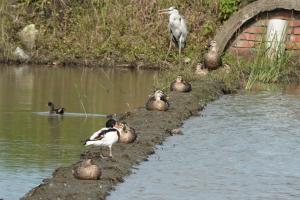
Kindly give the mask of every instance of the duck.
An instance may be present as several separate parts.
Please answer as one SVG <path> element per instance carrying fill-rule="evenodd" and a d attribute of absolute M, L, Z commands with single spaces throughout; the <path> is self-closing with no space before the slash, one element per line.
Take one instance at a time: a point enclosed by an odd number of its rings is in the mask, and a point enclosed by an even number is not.
<path fill-rule="evenodd" d="M 204 55 L 204 67 L 208 69 L 209 70 L 214 70 L 218 68 L 218 67 L 222 65 L 222 61 L 218 51 L 218 46 L 216 41 L 214 40 L 213 39 L 210 43 L 210 48 L 207 54 Z"/>
<path fill-rule="evenodd" d="M 206 76 L 208 73 L 208 69 L 204 67 L 204 64 L 200 63 L 196 65 L 196 67 L 195 74 L 201 76 Z"/>
<path fill-rule="evenodd" d="M 91 145 L 98 146 L 107 146 L 109 149 L 109 156 L 101 156 L 104 157 L 108 157 L 112 158 L 113 157 L 112 152 L 112 148 L 113 144 L 117 143 L 120 139 L 120 134 L 117 128 L 117 121 L 114 119 L 109 119 L 106 123 L 106 127 L 103 128 L 99 130 L 94 133 L 86 140 L 85 139 L 84 145 L 87 146 Z"/>
<path fill-rule="evenodd" d="M 125 144 L 131 143 L 135 141 L 137 137 L 137 135 L 134 128 L 130 127 L 126 122 L 119 122 L 118 125 L 118 129 L 120 133 L 120 138 L 119 142 L 122 143 L 127 143 Z"/>
<path fill-rule="evenodd" d="M 62 114 L 60 115 L 64 114 L 64 112 L 65 108 L 61 107 L 55 108 L 55 106 L 52 102 L 48 102 L 49 112 L 51 114 L 55 114 L 53 113 L 58 114 Z"/>
<path fill-rule="evenodd" d="M 178 75 L 176 79 L 176 80 L 171 83 L 170 88 L 171 91 L 184 92 L 190 92 L 192 89 L 191 84 L 183 80 L 182 76 L 180 75 Z"/>
<path fill-rule="evenodd" d="M 100 179 L 101 175 L 102 175 L 102 171 L 100 167 L 94 164 L 92 164 L 92 159 L 87 159 L 83 161 L 80 166 L 77 167 L 72 170 L 72 173 L 75 178 L 83 180 L 96 180 Z"/>
<path fill-rule="evenodd" d="M 168 97 L 160 90 L 156 90 L 153 96 L 152 94 L 146 103 L 146 109 L 149 110 L 166 111 L 168 110 L 170 105 L 169 106 Z"/>

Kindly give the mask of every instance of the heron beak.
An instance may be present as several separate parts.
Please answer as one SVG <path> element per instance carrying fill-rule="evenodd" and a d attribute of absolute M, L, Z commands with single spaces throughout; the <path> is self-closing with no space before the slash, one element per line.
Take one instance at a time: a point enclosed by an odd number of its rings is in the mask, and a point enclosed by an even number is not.
<path fill-rule="evenodd" d="M 169 9 L 161 9 L 163 10 L 159 10 L 158 13 L 161 14 L 167 14 L 169 11 Z"/>

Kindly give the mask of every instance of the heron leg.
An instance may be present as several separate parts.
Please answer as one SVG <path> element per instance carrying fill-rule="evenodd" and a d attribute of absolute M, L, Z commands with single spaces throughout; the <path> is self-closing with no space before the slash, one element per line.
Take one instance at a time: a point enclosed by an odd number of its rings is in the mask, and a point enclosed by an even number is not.
<path fill-rule="evenodd" d="M 182 41 L 181 42 L 182 38 L 180 36 L 179 41 L 179 60 L 180 62 L 181 55 Z"/>
<path fill-rule="evenodd" d="M 165 57 L 165 62 L 170 52 L 172 45 L 172 35 L 171 33 L 169 47 L 167 53 Z"/>

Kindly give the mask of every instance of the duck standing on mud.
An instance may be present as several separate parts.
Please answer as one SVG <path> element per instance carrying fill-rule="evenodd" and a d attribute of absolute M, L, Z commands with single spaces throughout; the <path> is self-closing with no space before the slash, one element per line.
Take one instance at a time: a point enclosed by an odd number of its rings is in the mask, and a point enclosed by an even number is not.
<path fill-rule="evenodd" d="M 100 167 L 94 164 L 92 164 L 92 160 L 91 159 L 87 159 L 82 162 L 81 165 L 77 167 L 72 170 L 72 174 L 73 174 L 75 178 L 83 180 L 96 180 L 100 179 L 102 172 Z"/>
<path fill-rule="evenodd" d="M 55 106 L 52 102 L 48 102 L 49 112 L 51 114 L 55 114 L 53 113 L 58 114 L 62 114 L 60 115 L 64 114 L 64 112 L 65 108 L 61 107 L 55 108 Z"/>
<path fill-rule="evenodd" d="M 217 43 L 216 41 L 212 40 L 210 44 L 210 48 L 208 53 L 204 55 L 204 67 L 208 69 L 209 70 L 214 70 L 218 68 L 218 67 L 222 65 L 222 63 L 221 56 L 219 55 Z"/>
<path fill-rule="evenodd" d="M 176 79 L 176 80 L 171 83 L 170 88 L 171 91 L 184 92 L 190 92 L 192 89 L 191 84 L 183 80 L 182 76 L 180 75 L 178 75 Z"/>
<path fill-rule="evenodd" d="M 100 146 L 108 146 L 109 148 L 109 157 L 113 158 L 112 151 L 112 145 L 118 142 L 120 138 L 120 133 L 119 133 L 116 120 L 112 119 L 109 119 L 106 123 L 106 127 L 101 129 L 98 131 L 94 133 L 93 133 L 91 137 L 85 141 L 84 145 L 87 146 L 91 145 Z"/>
<path fill-rule="evenodd" d="M 137 135 L 134 128 L 130 127 L 126 122 L 118 122 L 118 129 L 120 133 L 120 138 L 119 142 L 122 143 L 127 143 L 125 144 L 131 143 L 135 141 L 137 137 Z"/>
<path fill-rule="evenodd" d="M 152 110 L 165 111 L 169 109 L 169 103 L 167 99 L 167 97 L 161 90 L 157 90 L 154 94 L 155 95 L 150 96 L 146 104 L 146 109 L 148 110 Z"/>

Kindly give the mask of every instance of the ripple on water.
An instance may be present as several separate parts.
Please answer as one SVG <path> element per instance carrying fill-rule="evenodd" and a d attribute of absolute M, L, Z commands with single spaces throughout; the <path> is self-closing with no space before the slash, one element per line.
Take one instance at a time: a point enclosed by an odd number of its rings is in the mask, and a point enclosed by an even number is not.
<path fill-rule="evenodd" d="M 265 92 L 265 93 L 226 96 L 208 106 L 203 112 L 203 117 L 195 117 L 186 121 L 183 128 L 184 135 L 170 137 L 162 146 L 158 146 L 155 155 L 150 156 L 149 161 L 140 165 L 133 175 L 127 177 L 125 183 L 119 185 L 115 191 L 107 198 L 111 200 L 118 199 L 150 199 L 169 200 L 194 199 L 219 200 L 228 199 L 232 200 L 257 199 L 300 199 L 300 133 L 298 128 L 300 117 L 295 110 L 300 110 L 300 96 L 294 95 L 273 94 Z"/>

